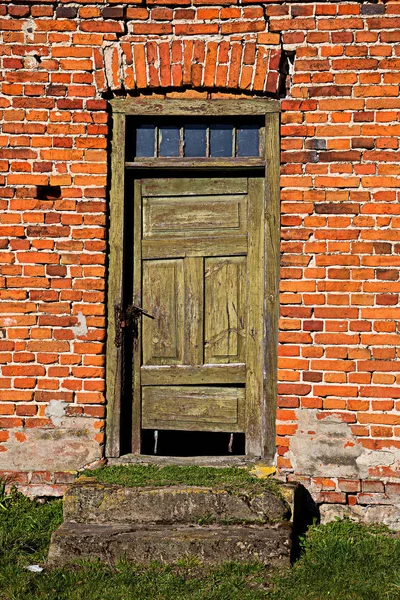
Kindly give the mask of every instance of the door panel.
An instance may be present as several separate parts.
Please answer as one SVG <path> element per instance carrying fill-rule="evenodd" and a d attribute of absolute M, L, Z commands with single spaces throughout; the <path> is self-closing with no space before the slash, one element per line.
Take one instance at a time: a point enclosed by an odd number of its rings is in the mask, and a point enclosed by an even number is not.
<path fill-rule="evenodd" d="M 183 327 L 182 329 L 184 300 L 183 271 L 183 260 L 174 260 L 151 261 L 143 261 L 143 306 L 147 308 L 154 319 L 146 318 L 143 322 L 143 364 L 171 364 L 182 363 L 183 357 Z"/>
<path fill-rule="evenodd" d="M 141 429 L 158 429 L 241 432 L 252 435 L 254 422 L 261 419 L 261 398 L 254 399 L 258 377 L 262 379 L 263 371 L 255 372 L 255 361 L 258 357 L 255 341 L 254 326 L 262 333 L 262 302 L 263 259 L 257 254 L 262 242 L 263 221 L 257 205 L 263 206 L 264 178 L 231 177 L 195 178 L 177 178 L 144 179 L 135 183 L 134 301 L 155 316 L 153 320 L 143 315 L 139 342 L 134 354 L 134 430 L 138 436 Z M 249 317 L 254 331 L 249 335 Z M 250 259 L 253 273 L 248 273 Z"/>
<path fill-rule="evenodd" d="M 153 429 L 172 429 L 207 430 L 211 427 L 213 431 L 237 431 L 241 424 L 240 411 L 244 405 L 244 388 L 237 388 L 185 386 L 181 387 L 175 386 L 143 387 L 142 405 L 143 409 L 143 427 Z"/>
<path fill-rule="evenodd" d="M 194 196 L 189 200 L 162 198 L 144 199 L 144 237 L 167 235 L 178 235 L 191 236 L 194 232 L 213 232 L 217 230 L 239 230 L 241 225 L 245 228 L 245 211 L 241 196 L 232 196 L 227 199 L 222 196 Z"/>
<path fill-rule="evenodd" d="M 244 354 L 245 346 L 244 340 L 245 328 L 245 305 L 246 257 L 230 257 L 228 258 L 206 258 L 205 264 L 205 363 L 214 363 L 244 362 L 245 358 Z"/>

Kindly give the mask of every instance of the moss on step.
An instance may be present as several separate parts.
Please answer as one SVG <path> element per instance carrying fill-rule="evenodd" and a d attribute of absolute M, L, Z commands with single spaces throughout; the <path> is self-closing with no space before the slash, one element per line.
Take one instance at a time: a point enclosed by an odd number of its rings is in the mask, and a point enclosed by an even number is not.
<path fill-rule="evenodd" d="M 124 465 L 120 466 L 107 466 L 94 471 L 86 470 L 79 475 L 89 477 L 100 483 L 116 484 L 124 487 L 165 486 L 183 485 L 211 487 L 215 489 L 222 488 L 233 493 L 239 494 L 245 492 L 252 494 L 261 493 L 267 491 L 282 498 L 280 483 L 272 479 L 260 479 L 252 475 L 247 468 L 229 467 L 174 466 L 140 465 Z"/>

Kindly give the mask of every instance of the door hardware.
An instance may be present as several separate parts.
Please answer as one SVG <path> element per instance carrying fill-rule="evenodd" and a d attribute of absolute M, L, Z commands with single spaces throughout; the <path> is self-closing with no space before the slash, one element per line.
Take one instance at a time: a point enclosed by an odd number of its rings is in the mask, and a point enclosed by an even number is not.
<path fill-rule="evenodd" d="M 142 314 L 152 319 L 156 318 L 143 308 L 133 304 L 128 305 L 126 309 L 122 308 L 122 304 L 115 304 L 115 325 L 116 329 L 115 340 L 115 346 L 118 348 L 122 346 L 123 332 L 126 327 L 131 327 L 134 339 L 138 339 L 138 321 Z"/>

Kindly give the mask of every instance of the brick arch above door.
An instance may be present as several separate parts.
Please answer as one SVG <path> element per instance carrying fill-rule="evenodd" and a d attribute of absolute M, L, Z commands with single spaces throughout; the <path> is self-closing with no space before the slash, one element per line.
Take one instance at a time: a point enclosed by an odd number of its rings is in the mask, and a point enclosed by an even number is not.
<path fill-rule="evenodd" d="M 171 88 L 175 89 L 190 88 L 200 90 L 229 90 L 252 94 L 259 93 L 277 94 L 279 89 L 281 48 L 271 45 L 273 35 L 267 33 L 258 35 L 258 39 L 241 40 L 237 37 L 230 39 L 181 39 L 171 36 L 148 41 L 126 40 L 113 43 L 101 50 L 95 49 L 96 80 L 99 91 L 142 91 L 149 89 Z"/>

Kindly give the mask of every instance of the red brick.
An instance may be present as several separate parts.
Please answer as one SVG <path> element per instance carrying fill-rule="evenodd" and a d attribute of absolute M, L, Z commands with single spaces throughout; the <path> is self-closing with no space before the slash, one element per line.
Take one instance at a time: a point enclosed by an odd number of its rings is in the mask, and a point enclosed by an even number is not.
<path fill-rule="evenodd" d="M 217 42 L 212 42 L 212 41 L 207 44 L 205 64 L 204 73 L 204 87 L 213 87 L 215 84 L 215 77 L 217 60 L 218 44 Z"/>
<path fill-rule="evenodd" d="M 380 493 L 384 492 L 384 483 L 380 481 L 366 480 L 362 482 L 362 491 L 368 493 Z"/>
<path fill-rule="evenodd" d="M 361 491 L 361 489 L 360 480 L 356 479 L 350 480 L 352 479 L 338 479 L 338 484 L 340 491 L 345 492 L 356 493 L 360 491 Z"/>

